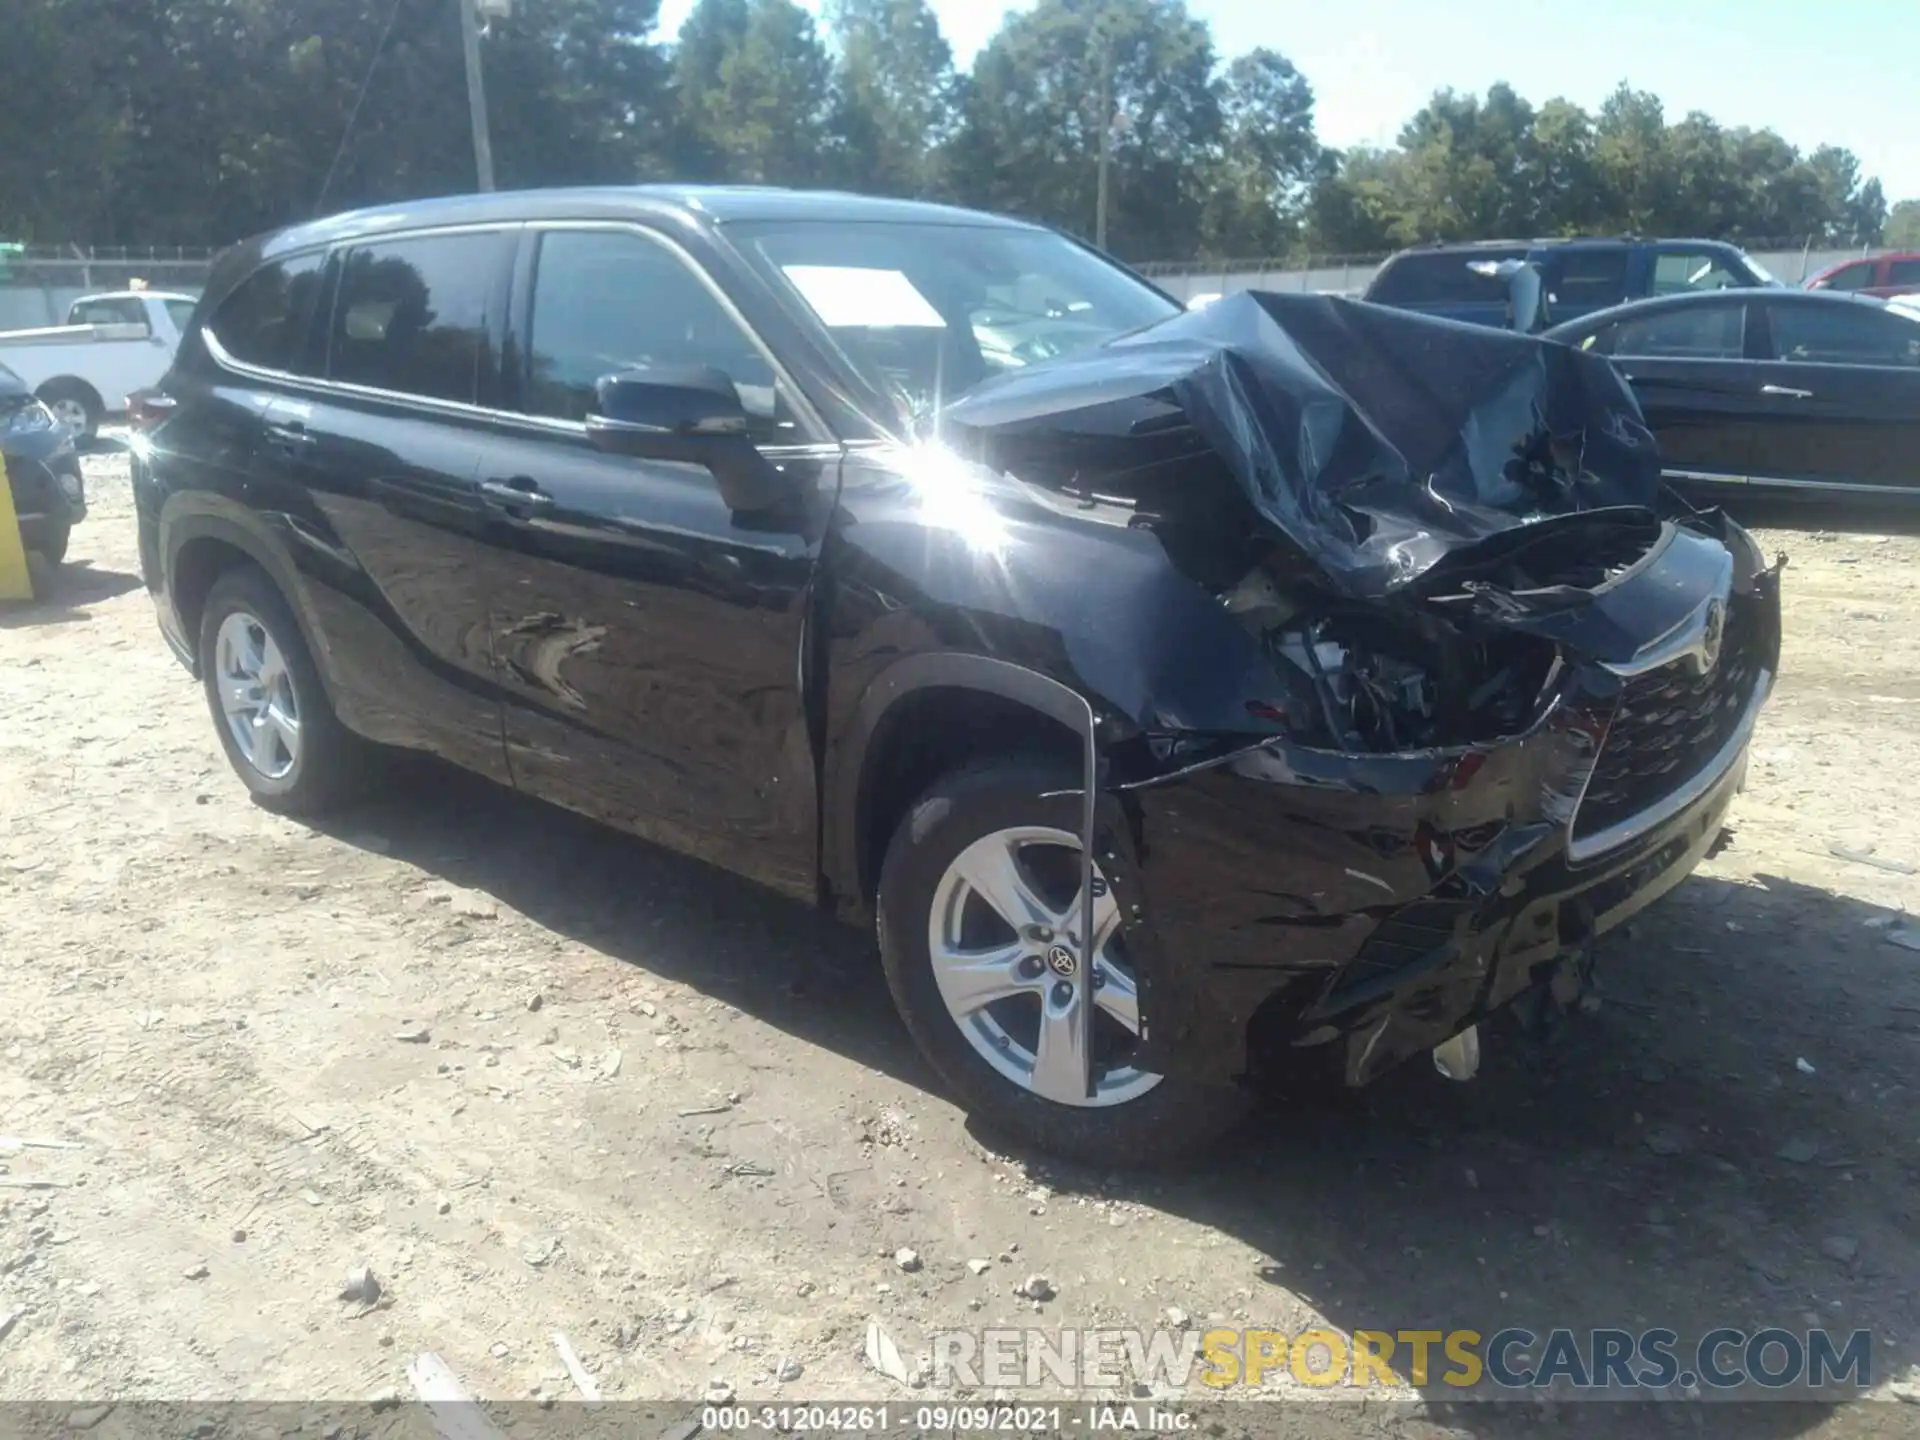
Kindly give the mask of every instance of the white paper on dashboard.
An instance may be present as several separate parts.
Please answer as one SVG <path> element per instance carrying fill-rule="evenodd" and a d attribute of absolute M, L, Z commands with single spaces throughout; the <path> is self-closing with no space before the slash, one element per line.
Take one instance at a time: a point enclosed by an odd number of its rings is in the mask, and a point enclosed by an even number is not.
<path fill-rule="evenodd" d="M 944 319 L 904 273 L 896 270 L 815 265 L 784 266 L 784 272 L 828 328 L 946 328 Z"/>

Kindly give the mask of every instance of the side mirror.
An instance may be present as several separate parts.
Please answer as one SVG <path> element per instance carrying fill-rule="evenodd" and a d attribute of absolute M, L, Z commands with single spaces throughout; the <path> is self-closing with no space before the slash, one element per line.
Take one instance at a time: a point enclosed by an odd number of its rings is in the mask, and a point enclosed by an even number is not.
<path fill-rule="evenodd" d="M 767 509 L 791 495 L 793 487 L 787 476 L 760 454 L 750 435 L 749 418 L 733 380 L 712 366 L 637 368 L 606 375 L 596 383 L 596 411 L 586 419 L 587 436 L 599 449 L 623 455 L 701 464 L 709 468 L 728 507 L 740 513 Z"/>

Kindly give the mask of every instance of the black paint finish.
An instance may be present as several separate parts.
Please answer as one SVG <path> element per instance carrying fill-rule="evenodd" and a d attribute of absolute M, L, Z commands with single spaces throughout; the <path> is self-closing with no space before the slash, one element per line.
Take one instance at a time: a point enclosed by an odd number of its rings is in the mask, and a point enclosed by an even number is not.
<path fill-rule="evenodd" d="M 150 438 L 135 473 L 143 550 L 163 629 L 190 664 L 196 607 L 219 565 L 251 559 L 287 594 L 343 721 L 373 739 L 422 749 L 864 920 L 881 776 L 920 722 L 985 697 L 1074 744 L 1088 707 L 1095 715 L 1097 848 L 1125 906 L 1154 1066 L 1219 1079 L 1247 1071 L 1249 1033 L 1338 1048 L 1354 1082 L 1443 1039 L 1548 974 L 1590 936 L 1682 879 L 1716 834 L 1745 755 L 1646 833 L 1582 864 L 1569 857 L 1572 814 L 1623 693 L 1619 672 L 1729 584 L 1771 667 L 1778 647 L 1776 581 L 1735 526 L 1676 528 L 1584 605 L 1534 611 L 1512 623 L 1562 648 L 1552 693 L 1524 733 L 1448 749 L 1357 756 L 1298 744 L 1268 704 L 1285 688 L 1256 636 L 1225 611 L 1193 545 L 1109 498 L 1052 493 L 886 434 L 876 396 L 816 323 L 729 247 L 726 224 L 798 212 L 977 226 L 1012 224 L 930 207 L 826 197 L 636 189 L 480 197 L 331 220 L 238 248 L 217 266 L 201 316 L 267 258 L 346 246 L 365 235 L 482 226 L 508 236 L 486 338 L 499 369 L 477 373 L 472 400 L 424 399 L 328 383 L 324 344 L 302 374 L 255 370 L 225 359 L 196 323 L 165 386 L 178 407 Z M 777 361 L 795 424 L 763 453 L 785 480 L 779 506 L 740 514 L 692 460 L 631 458 L 596 447 L 584 424 L 517 413 L 528 348 L 517 317 L 532 231 L 551 224 L 633 227 L 671 245 Z"/>

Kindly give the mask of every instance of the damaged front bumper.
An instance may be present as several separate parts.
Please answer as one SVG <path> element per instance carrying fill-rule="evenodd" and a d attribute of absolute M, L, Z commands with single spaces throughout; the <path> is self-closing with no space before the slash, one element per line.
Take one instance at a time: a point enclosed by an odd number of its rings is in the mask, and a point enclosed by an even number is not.
<path fill-rule="evenodd" d="M 1101 850 L 1123 896 L 1147 1026 L 1138 1064 L 1206 1082 L 1244 1077 L 1267 1047 L 1337 1047 L 1345 1079 L 1356 1085 L 1448 1039 L 1519 997 L 1554 983 L 1576 990 L 1592 939 L 1673 888 L 1710 852 L 1744 776 L 1748 743 L 1777 671 L 1780 633 L 1778 571 L 1748 568 L 1739 580 L 1633 656 L 1573 662 L 1546 713 L 1524 734 L 1480 745 L 1406 754 L 1348 755 L 1271 740 L 1112 785 Z"/>

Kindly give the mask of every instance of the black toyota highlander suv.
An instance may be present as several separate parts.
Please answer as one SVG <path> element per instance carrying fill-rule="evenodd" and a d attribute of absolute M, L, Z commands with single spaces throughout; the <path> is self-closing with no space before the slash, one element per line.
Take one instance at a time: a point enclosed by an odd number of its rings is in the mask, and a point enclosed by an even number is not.
<path fill-rule="evenodd" d="M 349 214 L 241 244 L 220 260 L 180 352 L 135 482 L 143 563 L 166 637 L 203 684 L 219 743 L 261 804 L 296 812 L 341 799 L 369 772 L 370 744 L 418 748 L 871 925 L 905 1024 L 953 1090 L 983 1117 L 1052 1149 L 1113 1162 L 1160 1157 L 1211 1139 L 1235 1118 L 1268 1053 L 1317 1051 L 1355 1085 L 1422 1051 L 1456 1077 L 1472 1073 L 1480 1021 L 1510 1002 L 1567 1003 L 1588 978 L 1592 939 L 1681 880 L 1719 836 L 1778 657 L 1778 578 L 1738 526 L 1663 496 L 1653 438 L 1609 364 L 1564 346 L 1333 299 L 1238 295 L 1193 313 L 1095 251 L 1037 226 L 921 204 L 767 190 L 636 187 L 459 198 Z"/>

